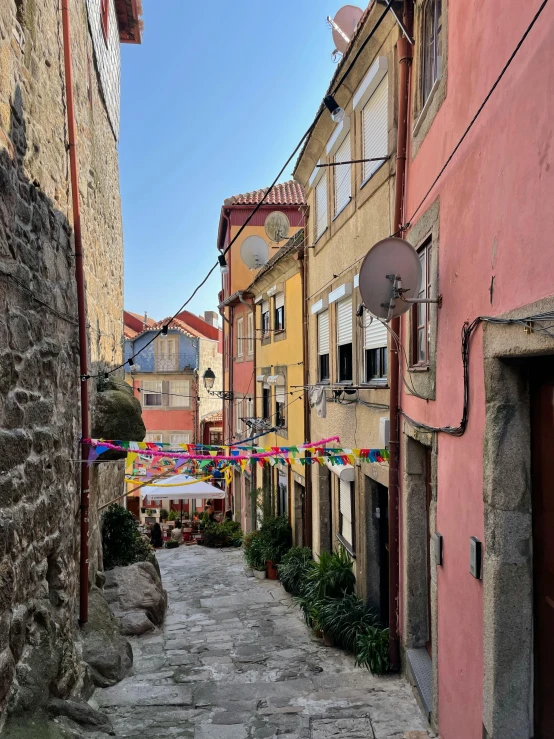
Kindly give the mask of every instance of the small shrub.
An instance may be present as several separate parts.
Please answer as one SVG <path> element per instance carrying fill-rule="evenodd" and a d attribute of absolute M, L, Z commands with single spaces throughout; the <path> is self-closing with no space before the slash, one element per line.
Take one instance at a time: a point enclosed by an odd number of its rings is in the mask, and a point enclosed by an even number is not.
<path fill-rule="evenodd" d="M 234 521 L 224 521 L 221 523 L 207 523 L 204 534 L 204 544 L 208 547 L 223 547 L 231 546 L 233 541 L 241 538 L 242 534 L 239 522 Z"/>
<path fill-rule="evenodd" d="M 179 546 L 179 542 L 178 541 L 170 540 L 168 541 L 167 541 L 165 545 L 167 549 L 171 549 L 176 548 Z"/>
<path fill-rule="evenodd" d="M 160 519 L 165 520 L 167 520 L 169 514 L 168 513 L 166 509 L 161 509 L 160 512 Z"/>
<path fill-rule="evenodd" d="M 244 553 L 247 565 L 252 568 L 258 570 L 264 570 L 266 567 L 264 544 L 260 531 L 254 531 L 245 535 L 243 542 Z"/>
<path fill-rule="evenodd" d="M 177 513 L 173 510 L 172 509 L 169 513 L 168 518 L 169 521 L 173 521 L 177 519 Z"/>
<path fill-rule="evenodd" d="M 373 674 L 383 674 L 387 672 L 390 666 L 389 659 L 389 628 L 383 629 L 377 626 L 369 626 L 365 632 L 358 635 L 356 643 L 356 666 L 367 667 Z"/>
<path fill-rule="evenodd" d="M 104 568 L 108 570 L 118 566 L 124 566 L 141 561 L 150 561 L 153 556 L 153 550 L 149 543 L 141 536 L 134 518 L 130 512 L 115 503 L 108 507 L 103 516 L 102 523 L 102 541 Z"/>
<path fill-rule="evenodd" d="M 338 551 L 333 553 L 325 552 L 321 553 L 318 560 L 314 561 L 307 571 L 305 580 L 302 590 L 303 594 L 313 599 L 338 598 L 353 592 L 355 581 L 352 566 L 352 560 L 346 551 L 342 548 Z"/>
<path fill-rule="evenodd" d="M 271 517 L 265 518 L 260 529 L 260 536 L 262 537 L 265 554 L 265 560 L 270 560 L 276 565 L 280 564 L 283 557 L 292 545 L 292 529 L 289 521 L 286 516 Z"/>
<path fill-rule="evenodd" d="M 295 596 L 300 596 L 302 586 L 312 562 L 312 551 L 308 548 L 296 547 L 292 547 L 283 557 L 280 564 L 278 566 L 279 578 L 285 590 Z"/>
<path fill-rule="evenodd" d="M 320 601 L 318 613 L 320 626 L 334 640 L 335 644 L 350 652 L 356 653 L 358 637 L 377 625 L 377 619 L 374 612 L 366 603 L 353 592 L 340 598 L 326 598 Z"/>

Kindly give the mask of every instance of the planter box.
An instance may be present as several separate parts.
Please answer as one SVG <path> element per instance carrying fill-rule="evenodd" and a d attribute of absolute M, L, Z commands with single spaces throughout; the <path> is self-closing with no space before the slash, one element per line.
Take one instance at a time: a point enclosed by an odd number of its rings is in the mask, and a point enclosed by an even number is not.
<path fill-rule="evenodd" d="M 254 577 L 255 577 L 260 580 L 266 579 L 266 571 L 264 570 L 255 570 L 253 571 Z"/>

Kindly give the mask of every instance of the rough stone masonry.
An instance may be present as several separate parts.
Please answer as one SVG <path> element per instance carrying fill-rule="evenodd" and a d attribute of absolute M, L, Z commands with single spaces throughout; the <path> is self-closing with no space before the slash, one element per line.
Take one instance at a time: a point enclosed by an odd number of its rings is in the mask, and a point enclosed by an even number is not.
<path fill-rule="evenodd" d="M 1 0 L 0 5 L 0 696 L 1 726 L 7 712 L 35 709 L 52 696 L 62 698 L 78 692 L 84 677 L 79 643 L 76 638 L 79 546 L 79 387 L 77 318 L 63 58 L 61 3 L 57 0 Z M 89 354 L 91 372 L 120 362 L 123 301 L 123 250 L 116 139 L 106 112 L 85 3 L 71 0 L 72 47 L 89 332 Z M 113 463 L 92 476 L 91 510 L 122 487 L 121 463 Z M 98 516 L 92 516 L 90 579 L 100 566 Z M 93 402 L 96 388 L 91 381 Z"/>

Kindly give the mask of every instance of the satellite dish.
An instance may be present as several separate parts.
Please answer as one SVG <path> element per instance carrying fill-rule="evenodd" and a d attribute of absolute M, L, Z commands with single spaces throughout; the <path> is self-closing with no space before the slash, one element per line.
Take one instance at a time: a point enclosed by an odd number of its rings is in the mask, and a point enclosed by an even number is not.
<path fill-rule="evenodd" d="M 361 266 L 359 278 L 359 288 L 365 306 L 373 316 L 385 320 L 399 316 L 408 311 L 412 305 L 408 300 L 416 297 L 420 289 L 422 270 L 420 259 L 415 249 L 406 241 L 392 236 L 375 244 L 367 254 Z"/>
<path fill-rule="evenodd" d="M 269 249 L 265 240 L 261 236 L 253 235 L 246 238 L 242 244 L 240 249 L 241 259 L 249 269 L 257 269 L 263 266 L 269 259 Z"/>
<path fill-rule="evenodd" d="M 290 230 L 290 223 L 288 217 L 283 213 L 279 211 L 274 211 L 268 215 L 265 221 L 265 231 L 269 239 L 273 242 L 277 243 L 287 238 Z"/>
<path fill-rule="evenodd" d="M 337 50 L 344 55 L 347 48 L 359 22 L 363 14 L 363 10 L 356 6 L 350 5 L 345 5 L 335 15 L 334 19 L 328 18 L 328 21 L 332 28 L 332 36 Z"/>

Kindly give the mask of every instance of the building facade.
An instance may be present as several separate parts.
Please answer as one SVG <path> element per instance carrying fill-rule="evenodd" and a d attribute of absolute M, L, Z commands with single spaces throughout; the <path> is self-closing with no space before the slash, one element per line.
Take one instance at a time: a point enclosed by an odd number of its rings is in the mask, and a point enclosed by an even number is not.
<path fill-rule="evenodd" d="M 305 187 L 309 208 L 306 293 L 305 297 L 308 326 L 308 394 L 325 394 L 327 411 L 311 408 L 309 436 L 313 440 L 339 435 L 341 448 L 383 448 L 387 443 L 389 406 L 388 371 L 388 335 L 386 327 L 363 309 L 358 283 L 361 261 L 373 244 L 391 233 L 394 196 L 397 114 L 397 75 L 395 63 L 398 28 L 391 14 L 373 31 L 384 9 L 373 2 L 364 14 L 354 37 L 331 82 L 330 90 L 363 44 L 364 48 L 335 98 L 345 111 L 344 119 L 336 125 L 324 110 L 301 154 L 294 175 Z M 344 547 L 353 556 L 357 592 L 379 610 L 383 624 L 388 623 L 389 570 L 388 565 L 388 466 L 383 463 L 314 468 L 312 475 L 313 553 Z"/>
<path fill-rule="evenodd" d="M 294 234 L 304 223 L 304 197 L 302 187 L 293 181 L 274 186 L 252 218 L 252 212 L 262 199 L 266 190 L 259 190 L 226 199 L 221 210 L 217 244 L 220 255 L 225 255 L 226 271 L 222 276 L 222 288 L 219 307 L 223 320 L 223 390 L 232 393 L 232 400 L 225 401 L 223 411 L 223 442 L 229 444 L 248 438 L 252 435 L 242 420 L 241 413 L 252 417 L 256 392 L 255 371 L 255 358 L 260 339 L 254 325 L 254 305 L 252 295 L 246 291 L 258 271 L 249 269 L 241 257 L 241 247 L 245 240 L 252 236 L 258 236 L 267 243 L 269 256 L 277 245 L 271 244 L 264 227 L 267 216 L 278 210 L 286 215 L 290 224 L 290 235 Z M 250 472 L 246 470 L 243 475 L 236 474 L 230 487 L 231 502 L 237 518 L 242 518 L 241 501 L 249 499 L 254 482 L 250 478 Z M 238 234 L 237 238 L 229 252 L 224 252 Z"/>
<path fill-rule="evenodd" d="M 443 739 L 554 736 L 554 685 L 551 678 L 554 619 L 554 562 L 551 544 L 554 495 L 551 470 L 554 345 L 548 323 L 532 317 L 554 308 L 552 273 L 553 247 L 546 238 L 554 216 L 542 205 L 550 199 L 554 179 L 550 161 L 553 101 L 550 80 L 538 70 L 552 69 L 554 9 L 547 5 L 442 176 L 432 185 L 536 14 L 540 3 L 492 2 L 484 14 L 480 5 L 451 0 L 415 2 L 413 29 L 415 39 L 408 124 L 407 192 L 402 221 L 411 224 L 406 237 L 419 252 L 424 274 L 421 296 L 442 297 L 442 304 L 416 308 L 402 318 L 401 333 L 408 364 L 401 370 L 407 384 L 401 383 L 401 633 L 408 664 L 425 699 L 425 708 Z M 478 319 L 468 343 L 467 379 L 462 364 L 462 329 Z M 417 666 L 428 657 L 428 684 Z M 442 544 L 442 558 L 434 555 L 438 535 Z M 517 325 L 500 322 L 510 318 L 528 319 Z M 491 315 L 497 322 L 479 319 Z"/>
<path fill-rule="evenodd" d="M 5 720 L 8 699 L 11 712 L 27 711 L 42 707 L 52 695 L 65 698 L 77 690 L 84 673 L 76 631 L 79 576 L 79 473 L 74 462 L 80 451 L 79 373 L 73 218 L 67 132 L 67 100 L 60 2 L 54 1 L 8 0 L 0 4 L 0 336 L 0 398 L 2 465 L 0 472 L 0 623 L 0 724 Z M 93 29 L 102 21 L 100 4 L 69 1 L 74 102 L 77 128 L 76 155 L 78 161 L 90 371 L 94 374 L 120 364 L 123 302 L 123 248 L 117 150 L 120 78 L 119 45 L 135 29 L 134 42 L 140 42 L 139 6 L 118 0 L 102 3 L 107 33 L 100 43 Z M 93 583 L 100 561 L 97 507 L 122 487 L 123 470 L 109 465 L 91 473 L 90 576 Z M 93 423 L 97 399 L 95 382 L 90 381 Z M 112 60 L 101 75 L 98 70 L 105 54 Z"/>
<path fill-rule="evenodd" d="M 298 446 L 306 442 L 304 424 L 304 328 L 302 320 L 303 281 L 302 264 L 299 253 L 303 255 L 304 231 L 300 229 L 263 267 L 247 290 L 253 296 L 255 333 L 259 338 L 256 353 L 255 378 L 255 403 L 241 410 L 250 435 L 260 434 L 266 429 L 275 429 L 255 441 L 261 447 L 284 446 Z M 311 532 L 307 532 L 305 467 L 277 465 L 254 468 L 256 474 L 255 489 L 263 492 L 249 500 L 245 497 L 242 504 L 244 524 L 251 530 L 256 512 L 253 507 L 267 503 L 277 515 L 286 515 L 291 522 L 294 544 L 301 547 L 308 541 Z"/>

